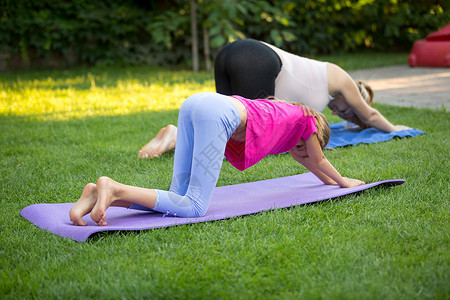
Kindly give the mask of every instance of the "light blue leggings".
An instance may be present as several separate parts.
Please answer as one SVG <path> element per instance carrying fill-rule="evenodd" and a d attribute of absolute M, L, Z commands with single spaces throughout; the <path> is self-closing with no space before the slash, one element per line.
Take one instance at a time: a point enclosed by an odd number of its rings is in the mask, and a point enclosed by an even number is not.
<path fill-rule="evenodd" d="M 217 93 L 198 93 L 186 99 L 180 109 L 178 119 L 178 126 L 172 182 L 169 191 L 155 190 L 157 195 L 156 203 L 153 210 L 172 216 L 185 217 L 199 217 L 205 215 L 218 179 L 223 161 L 226 144 L 232 134 L 239 125 L 241 121 L 240 115 L 236 107 L 228 97 Z M 142 206 L 134 204 L 129 208 L 151 210 Z"/>

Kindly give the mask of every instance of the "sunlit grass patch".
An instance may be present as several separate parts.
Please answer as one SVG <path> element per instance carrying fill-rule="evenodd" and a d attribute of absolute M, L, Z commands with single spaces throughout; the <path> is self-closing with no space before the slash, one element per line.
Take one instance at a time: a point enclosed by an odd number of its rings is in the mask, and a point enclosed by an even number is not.
<path fill-rule="evenodd" d="M 91 116 L 99 116 L 127 114 L 145 111 L 157 111 L 178 109 L 183 101 L 190 95 L 200 92 L 215 90 L 212 73 L 189 74 L 189 72 L 179 72 L 150 68 L 133 68 L 131 69 L 115 69 L 106 71 L 101 69 L 91 69 L 83 73 L 82 69 L 71 74 L 66 72 L 36 72 L 29 74 L 16 74 L 4 75 L 0 85 L 0 115 L 6 115 L 25 116 L 41 120 L 56 119 L 61 120 Z"/>

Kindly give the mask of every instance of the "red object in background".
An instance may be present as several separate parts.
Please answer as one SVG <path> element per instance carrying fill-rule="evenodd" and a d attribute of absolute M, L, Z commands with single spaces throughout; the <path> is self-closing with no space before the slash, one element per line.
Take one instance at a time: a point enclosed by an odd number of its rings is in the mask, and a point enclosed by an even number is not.
<path fill-rule="evenodd" d="M 412 67 L 418 66 L 435 67 L 450 67 L 450 24 L 438 31 L 433 33 L 429 34 L 425 40 L 419 40 L 415 42 L 408 58 L 408 64 Z"/>

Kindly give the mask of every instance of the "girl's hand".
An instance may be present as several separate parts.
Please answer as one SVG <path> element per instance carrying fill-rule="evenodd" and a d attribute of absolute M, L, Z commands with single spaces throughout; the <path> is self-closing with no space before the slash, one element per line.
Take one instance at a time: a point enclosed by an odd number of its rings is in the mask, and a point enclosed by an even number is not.
<path fill-rule="evenodd" d="M 339 185 L 337 182 L 330 178 L 324 178 L 326 179 L 322 180 L 323 181 L 325 185 Z"/>
<path fill-rule="evenodd" d="M 356 179 L 355 179 L 344 177 L 346 184 L 344 185 L 339 185 L 343 188 L 349 188 L 354 187 L 365 184 L 366 183 L 360 180 Z"/>

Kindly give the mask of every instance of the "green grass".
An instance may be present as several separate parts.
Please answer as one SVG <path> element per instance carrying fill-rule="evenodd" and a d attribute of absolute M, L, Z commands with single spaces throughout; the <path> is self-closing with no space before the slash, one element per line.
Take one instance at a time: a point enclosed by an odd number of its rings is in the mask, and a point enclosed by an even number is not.
<path fill-rule="evenodd" d="M 158 298 L 238 298 L 242 299 L 279 298 L 308 299 L 450 299 L 449 212 L 449 113 L 436 110 L 376 106 L 392 123 L 408 125 L 426 131 L 426 135 L 381 143 L 343 148 L 325 152 L 328 158 L 342 174 L 370 182 L 393 178 L 405 178 L 407 183 L 391 188 L 379 188 L 321 203 L 271 211 L 235 219 L 137 232 L 98 233 L 84 244 L 61 238 L 37 228 L 18 215 L 22 208 L 33 203 L 56 203 L 76 201 L 86 183 L 105 175 L 128 184 L 165 189 L 170 186 L 173 152 L 154 160 L 139 160 L 136 153 L 164 124 L 176 123 L 177 109 L 185 96 L 204 90 L 215 90 L 211 73 L 192 74 L 186 71 L 169 71 L 141 67 L 137 68 L 102 68 L 17 73 L 0 76 L 0 140 L 2 146 L 0 152 L 0 295 L 2 299 L 49 298 L 72 299 L 97 298 L 111 299 Z M 225 161 L 218 185 L 234 184 L 297 174 L 307 171 L 286 155 L 270 156 L 246 171 L 240 173 Z M 340 121 L 327 112 L 331 122 Z"/>
<path fill-rule="evenodd" d="M 352 70 L 367 69 L 378 67 L 382 67 L 396 65 L 403 65 L 407 64 L 407 60 L 408 54 L 399 52 L 400 53 L 386 53 L 376 52 L 374 53 L 370 52 L 361 52 L 363 53 L 347 54 L 340 54 L 324 56 L 318 55 L 315 59 L 332 62 L 342 67 L 348 71 Z"/>

